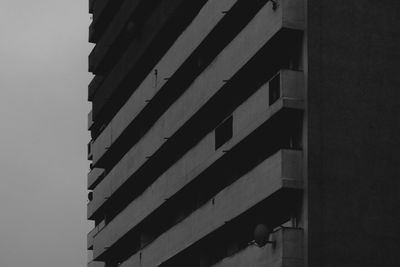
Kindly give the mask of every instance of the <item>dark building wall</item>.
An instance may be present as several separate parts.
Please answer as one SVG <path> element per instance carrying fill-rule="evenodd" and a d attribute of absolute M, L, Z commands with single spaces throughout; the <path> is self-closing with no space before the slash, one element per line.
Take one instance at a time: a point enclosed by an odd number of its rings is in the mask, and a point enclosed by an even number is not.
<path fill-rule="evenodd" d="M 399 131 L 400 127 L 400 74 L 399 70 L 400 48 L 400 1 L 308 0 L 308 94 L 307 98 L 308 104 L 308 186 L 307 190 L 308 202 L 308 266 L 399 266 L 400 236 L 400 158 L 398 154 L 400 147 Z"/>

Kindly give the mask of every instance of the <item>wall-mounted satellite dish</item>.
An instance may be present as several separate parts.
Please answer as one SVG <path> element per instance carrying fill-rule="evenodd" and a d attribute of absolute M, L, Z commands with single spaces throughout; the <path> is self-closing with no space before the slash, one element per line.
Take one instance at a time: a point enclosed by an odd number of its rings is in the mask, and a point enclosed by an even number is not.
<path fill-rule="evenodd" d="M 254 230 L 254 239 L 256 244 L 260 247 L 261 247 L 267 244 L 268 243 L 276 243 L 274 242 L 269 240 L 271 232 L 272 232 L 270 227 L 263 223 L 259 223 L 261 224 L 257 224 Z"/>

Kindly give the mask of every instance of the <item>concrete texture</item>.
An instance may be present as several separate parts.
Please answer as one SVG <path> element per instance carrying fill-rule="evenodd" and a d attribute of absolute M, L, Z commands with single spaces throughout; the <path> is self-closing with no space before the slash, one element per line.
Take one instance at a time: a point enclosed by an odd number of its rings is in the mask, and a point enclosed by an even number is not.
<path fill-rule="evenodd" d="M 92 22 L 89 27 L 89 42 L 96 43 L 100 38 L 103 34 L 108 23 L 114 16 L 121 4 L 122 0 L 112 0 L 114 1 L 106 0 L 96 0 L 91 4 L 89 3 L 91 7 L 92 11 Z"/>
<path fill-rule="evenodd" d="M 88 250 L 92 250 L 93 248 L 94 235 L 97 234 L 98 230 L 98 228 L 96 227 L 94 228 L 88 233 L 87 238 L 87 248 Z"/>
<path fill-rule="evenodd" d="M 303 153 L 297 151 L 283 150 L 270 157 L 239 180 L 226 188 L 214 197 L 213 200 L 198 209 L 180 223 L 160 236 L 141 251 L 133 256 L 122 264 L 121 267 L 132 266 L 140 266 L 133 263 L 138 262 L 144 266 L 150 267 L 157 266 L 201 238 L 225 224 L 225 222 L 229 221 L 275 192 L 283 188 L 302 188 L 301 169 L 302 163 L 301 154 Z"/>
<path fill-rule="evenodd" d="M 100 168 L 94 168 L 88 173 L 87 184 L 87 188 L 91 190 L 95 188 L 96 184 L 97 185 L 104 174 L 104 169 Z"/>
<path fill-rule="evenodd" d="M 271 234 L 271 241 L 277 242 L 274 245 L 268 244 L 263 247 L 260 247 L 253 245 L 237 253 L 230 257 L 226 258 L 212 267 L 267 267 L 304 267 L 303 251 L 302 249 L 304 240 L 302 229 L 286 228 L 282 228 Z"/>
<path fill-rule="evenodd" d="M 271 37 L 285 27 L 285 23 L 290 20 L 290 13 L 282 12 L 284 6 L 274 12 L 269 3 L 263 8 L 249 24 L 229 45 L 217 58 L 213 64 L 204 72 L 200 75 L 188 90 L 173 105 L 158 121 L 153 127 L 142 139 L 137 145 L 132 148 L 110 172 L 95 190 L 94 199 L 89 205 L 88 216 L 91 217 L 94 213 L 117 188 L 121 186 L 123 182 L 131 176 L 136 169 L 144 163 L 147 159 L 146 157 L 151 156 L 165 141 L 164 137 L 169 137 L 187 121 L 202 106 L 206 103 L 208 99 L 216 93 L 224 84 L 223 80 L 231 78 Z M 288 24 L 301 28 L 304 25 L 293 22 Z M 299 22 L 297 13 L 293 11 L 293 18 L 295 18 L 295 22 Z M 109 146 L 112 140 L 105 140 L 104 143 Z M 96 158 L 96 149 L 92 158 Z M 296 1 L 290 1 L 290 3 L 296 3 Z M 265 26 L 270 24 L 270 28 Z"/>
<path fill-rule="evenodd" d="M 95 164 L 107 151 L 106 147 L 108 147 L 118 139 L 121 134 L 133 120 L 148 104 L 147 100 L 152 99 L 155 94 L 160 91 L 167 81 L 166 79 L 172 76 L 181 65 L 224 16 L 222 12 L 230 9 L 237 0 L 212 0 L 207 2 L 198 15 L 167 52 L 147 76 L 144 80 L 118 112 L 106 128 L 94 141 L 92 145 L 94 153 L 93 163 Z M 110 142 L 106 142 L 103 140 L 110 140 Z M 157 78 L 154 72 L 157 71 Z"/>
<path fill-rule="evenodd" d="M 89 56 L 89 71 L 92 71 L 96 69 L 98 65 L 103 59 L 108 50 L 111 46 L 116 40 L 119 35 L 125 30 L 126 25 L 135 12 L 137 7 L 141 1 L 139 0 L 122 1 L 121 7 L 115 15 L 116 19 L 112 20 L 106 29 Z"/>
<path fill-rule="evenodd" d="M 88 263 L 88 267 L 106 267 L 106 264 L 103 262 L 99 262 L 93 261 Z"/>
<path fill-rule="evenodd" d="M 254 11 L 248 18 L 253 17 L 247 25 L 234 25 L 240 33 L 217 49 L 204 68 L 190 74 L 197 79 L 190 81 L 155 113 L 155 100 L 164 96 L 163 92 L 178 84 L 167 79 L 183 77 L 180 67 L 194 67 L 187 60 L 202 60 L 203 43 L 217 27 L 226 22 L 240 2 L 252 5 L 242 0 L 209 0 L 178 38 L 165 47 L 165 53 L 145 67 L 137 62 L 147 62 L 153 48 L 151 42 L 169 20 L 173 9 L 185 1 L 173 0 L 154 10 L 147 26 L 143 26 L 145 41 L 131 45 L 108 77 L 94 79 L 88 97 L 93 100 L 94 110 L 88 120 L 94 139 L 90 144 L 89 155 L 95 167 L 88 175 L 88 188 L 94 190 L 94 198 L 88 205 L 88 217 L 96 220 L 96 226 L 88 235 L 88 249 L 93 248 L 94 258 L 113 266 L 122 262 L 122 266 L 173 266 L 177 262 L 206 261 L 215 256 L 214 266 L 280 266 L 301 267 L 368 266 L 397 267 L 400 248 L 400 211 L 399 148 L 400 78 L 398 64 L 400 57 L 400 4 L 393 0 L 372 1 L 338 0 L 278 0 L 275 9 L 272 1 L 253 1 Z M 300 193 L 304 189 L 304 203 L 294 203 L 282 220 L 305 229 L 282 229 L 272 234 L 277 246 L 254 247 L 237 237 L 231 244 L 218 234 L 232 234 L 254 218 L 249 215 L 256 205 L 264 215 L 283 198 L 288 202 L 293 201 L 287 194 Z M 103 60 L 131 17 L 140 1 L 126 1 L 92 56 L 96 66 Z M 302 142 L 293 141 L 297 136 L 288 136 L 298 151 L 277 148 L 267 156 L 259 151 L 278 140 L 277 135 L 299 130 L 291 125 L 299 123 L 304 113 Z M 193 206 L 176 221 L 167 221 L 184 209 L 180 198 L 203 186 L 211 193 Z M 232 115 L 232 137 L 215 150 L 215 126 L 227 115 Z M 214 254 L 205 248 L 217 239 L 230 250 L 232 244 L 243 247 L 234 254 L 205 255 L 203 260 L 198 253 Z M 270 105 L 270 82 L 264 82 L 282 66 L 301 71 L 279 70 L 280 97 Z M 293 43 L 277 42 L 293 32 L 286 29 L 306 30 L 303 46 L 293 37 Z M 109 110 L 112 99 L 123 86 L 132 94 L 115 102 L 116 110 Z M 139 64 L 142 72 L 136 83 L 126 83 L 126 79 Z M 91 2 L 91 10 L 99 16 L 105 1 Z M 241 173 L 236 169 L 224 172 L 229 164 L 246 165 Z M 142 132 L 120 150 L 135 129 Z M 228 185 L 220 182 L 225 174 L 234 176 Z M 258 83 L 250 81 L 263 74 L 266 78 Z M 264 69 L 259 72 L 252 67 L 255 61 Z M 149 222 L 154 218 L 165 218 L 167 222 Z M 184 140 L 199 130 L 192 142 Z M 248 96 L 235 96 L 248 88 Z M 102 266 L 107 265 L 92 261 L 89 266 Z M 114 161 L 106 166 L 101 165 L 111 157 Z M 140 123 L 147 123 L 149 128 L 140 129 Z M 108 173 L 104 178 L 103 170 L 97 167 L 107 168 Z M 208 121 L 208 115 L 218 117 L 213 121 Z M 238 217 L 237 223 L 238 228 L 230 228 Z M 277 203 L 270 200 L 278 194 Z M 250 144 L 247 150 L 237 149 Z M 259 204 L 270 201 L 272 206 Z M 196 182 L 211 176 L 203 183 Z M 183 148 L 174 154 L 180 144 Z"/>
<path fill-rule="evenodd" d="M 153 183 L 139 198 L 134 201 L 125 209 L 96 236 L 95 243 L 95 258 L 103 252 L 105 247 L 111 247 L 119 239 L 168 199 L 178 192 L 184 186 L 194 179 L 202 172 L 208 168 L 217 160 L 225 154 L 223 151 L 230 150 L 238 143 L 283 108 L 288 107 L 292 107 L 301 108 L 301 104 L 304 81 L 302 72 L 284 70 L 279 73 L 281 73 L 282 83 L 282 98 L 272 106 L 268 108 L 268 84 L 264 85 L 251 97 L 234 111 L 233 116 L 233 138 L 215 152 L 214 147 L 214 132 L 209 133 L 205 138 L 189 151 L 175 164 Z"/>
<path fill-rule="evenodd" d="M 315 0 L 308 0 L 308 91 L 307 95 L 308 107 L 307 129 L 308 179 L 308 223 L 307 227 L 308 251 L 308 267 L 351 266 L 375 266 L 390 267 L 399 266 L 400 236 L 400 178 L 400 158 L 398 154 L 400 147 L 400 125 L 399 121 L 400 107 L 400 74 L 398 64 L 400 57 L 400 5 L 398 1 L 385 0 L 381 1 Z"/>
<path fill-rule="evenodd" d="M 91 110 L 88 114 L 88 126 L 87 127 L 89 131 L 90 129 L 93 124 L 92 112 Z"/>
<path fill-rule="evenodd" d="M 96 92 L 103 82 L 104 80 L 104 76 L 98 75 L 96 75 L 89 84 L 88 87 L 88 101 L 93 101 L 93 98 Z M 90 130 L 92 128 L 91 126 Z M 93 124 L 92 125 L 93 127 Z"/>
<path fill-rule="evenodd" d="M 194 17 L 197 12 L 205 2 L 205 0 L 192 1 L 190 5 L 185 0 L 169 0 L 160 2 L 143 22 L 141 26 L 141 31 L 145 33 L 136 38 L 131 42 L 116 65 L 115 65 L 98 90 L 93 99 L 93 115 L 96 128 L 100 129 L 104 123 L 108 123 L 109 119 L 118 111 L 118 107 L 123 104 L 142 80 L 170 46 L 173 42 L 190 22 L 192 17 L 190 14 Z M 117 106 L 115 102 L 118 102 Z"/>

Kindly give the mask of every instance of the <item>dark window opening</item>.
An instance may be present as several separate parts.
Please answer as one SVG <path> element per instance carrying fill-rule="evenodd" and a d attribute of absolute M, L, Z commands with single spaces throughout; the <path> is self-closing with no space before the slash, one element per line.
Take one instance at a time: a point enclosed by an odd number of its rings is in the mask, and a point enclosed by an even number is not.
<path fill-rule="evenodd" d="M 233 117 L 231 116 L 228 118 L 218 126 L 217 127 L 215 130 L 215 149 L 217 149 L 223 145 L 225 143 L 232 138 L 233 134 Z"/>

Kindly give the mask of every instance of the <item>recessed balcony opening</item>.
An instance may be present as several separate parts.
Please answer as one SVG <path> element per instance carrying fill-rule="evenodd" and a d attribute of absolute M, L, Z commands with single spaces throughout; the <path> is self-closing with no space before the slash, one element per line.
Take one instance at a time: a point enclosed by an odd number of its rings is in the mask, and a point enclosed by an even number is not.
<path fill-rule="evenodd" d="M 233 134 L 233 118 L 234 117 L 230 116 L 215 129 L 215 148 L 216 150 L 232 138 Z"/>

